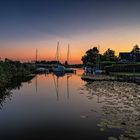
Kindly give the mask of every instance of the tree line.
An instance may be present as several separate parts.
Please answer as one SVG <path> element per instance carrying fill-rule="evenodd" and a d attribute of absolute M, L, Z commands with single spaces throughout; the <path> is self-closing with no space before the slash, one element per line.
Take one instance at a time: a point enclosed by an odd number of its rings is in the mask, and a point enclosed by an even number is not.
<path fill-rule="evenodd" d="M 101 55 L 97 46 L 93 47 L 93 48 L 86 51 L 84 57 L 83 55 L 81 59 L 84 65 L 89 65 L 93 66 L 97 64 L 98 62 L 99 61 L 104 62 L 102 61 L 113 62 L 117 62 L 119 59 L 119 57 L 115 55 L 115 51 L 109 48 L 102 54 Z M 138 45 L 136 44 L 131 51 L 131 53 L 133 53 L 140 52 L 140 49 Z"/>

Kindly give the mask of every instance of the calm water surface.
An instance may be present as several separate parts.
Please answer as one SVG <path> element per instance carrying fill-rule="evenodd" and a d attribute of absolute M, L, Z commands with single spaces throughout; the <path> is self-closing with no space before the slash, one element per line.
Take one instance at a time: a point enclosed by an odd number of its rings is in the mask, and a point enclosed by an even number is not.
<path fill-rule="evenodd" d="M 89 83 L 81 80 L 80 74 L 82 74 L 83 70 L 78 70 L 76 75 L 72 74 L 65 75 L 62 77 L 58 77 L 52 74 L 44 75 L 38 75 L 30 81 L 22 84 L 19 88 L 13 90 L 6 96 L 1 99 L 0 112 L 0 139 L 5 140 L 16 139 L 20 140 L 24 139 L 51 139 L 55 138 L 60 139 L 80 139 L 109 140 L 113 139 L 140 140 L 140 90 L 139 85 L 127 83 L 113 82 L 99 82 Z"/>

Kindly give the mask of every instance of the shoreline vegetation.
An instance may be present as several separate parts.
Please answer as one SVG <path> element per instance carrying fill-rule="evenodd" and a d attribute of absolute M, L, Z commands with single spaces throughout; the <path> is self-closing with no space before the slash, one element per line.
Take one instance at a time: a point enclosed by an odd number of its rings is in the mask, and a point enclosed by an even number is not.
<path fill-rule="evenodd" d="M 83 63 L 84 64 L 61 64 L 61 62 L 55 61 L 48 61 L 44 60 L 40 61 L 36 61 L 31 63 L 22 63 L 19 61 L 14 61 L 6 58 L 4 61 L 0 61 L 0 92 L 2 92 L 7 86 L 16 81 L 16 79 L 22 79 L 21 81 L 29 78 L 35 76 L 36 72 L 36 68 L 42 66 L 45 68 L 52 69 L 52 67 L 59 63 L 59 64 L 64 66 L 67 67 L 76 68 L 80 68 L 89 67 L 93 69 L 99 69 L 103 71 L 103 75 L 99 75 L 93 76 L 92 72 L 91 75 L 84 74 L 81 78 L 85 80 L 93 80 L 91 81 L 97 80 L 101 80 L 99 81 L 106 80 L 112 80 L 136 82 L 140 82 L 140 61 L 137 61 L 135 57 L 129 61 L 125 59 L 115 55 L 115 51 L 110 49 L 110 48 L 106 50 L 103 54 L 100 54 L 98 47 L 94 47 L 91 49 L 87 50 L 85 54 L 81 59 Z M 139 55 L 140 58 L 140 49 L 137 44 L 132 48 L 131 54 L 133 54 L 137 53 L 137 57 Z"/>
<path fill-rule="evenodd" d="M 4 60 L 6 61 L 0 61 L 0 91 L 3 92 L 1 91 L 5 90 L 5 88 L 17 81 L 25 81 L 23 80 L 30 78 L 28 77 L 32 77 L 35 69 L 33 65 L 26 63 L 22 63 L 19 61 L 14 61 L 7 59 Z"/>
<path fill-rule="evenodd" d="M 46 68 L 47 70 L 48 68 L 51 73 L 53 67 L 57 65 L 58 65 L 58 62 L 56 61 L 44 61 L 46 60 L 41 61 L 37 61 L 29 63 L 22 63 L 19 61 L 14 61 L 6 58 L 6 59 L 2 61 L 1 59 L 0 64 L 0 91 L 1 93 L 6 90 L 6 89 L 9 88 L 9 84 L 10 85 L 17 82 L 18 81 L 22 82 L 23 81 L 27 79 L 29 79 L 35 76 L 37 73 L 36 69 L 40 67 Z M 73 64 L 71 65 L 64 65 L 65 67 L 78 68 L 82 68 L 83 65 L 81 64 Z M 59 65 L 62 65 L 64 64 L 62 64 L 59 62 Z"/>
<path fill-rule="evenodd" d="M 94 47 L 91 49 L 87 50 L 84 56 L 82 57 L 83 65 L 87 70 L 88 67 L 91 71 L 91 72 L 83 74 L 81 78 L 88 81 L 103 81 L 101 80 L 110 81 L 108 80 L 112 81 L 112 80 L 116 81 L 120 81 L 135 82 L 140 83 L 140 49 L 138 45 L 135 45 L 131 51 L 132 52 L 120 52 L 118 57 L 115 55 L 115 51 L 110 49 L 110 48 L 106 50 L 103 54 L 100 54 L 98 47 Z M 102 71 L 102 75 L 94 74 L 94 70 L 95 72 L 96 70 L 100 70 Z"/>
<path fill-rule="evenodd" d="M 21 87 L 23 82 L 27 82 L 31 80 L 35 75 L 33 74 L 34 72 L 34 66 L 30 64 L 24 63 L 22 63 L 18 61 L 14 61 L 7 59 L 4 60 L 6 61 L 0 61 L 0 110 L 3 105 L 3 101 L 4 102 L 6 98 L 11 98 L 12 94 L 11 90 L 15 89 L 19 89 Z"/>

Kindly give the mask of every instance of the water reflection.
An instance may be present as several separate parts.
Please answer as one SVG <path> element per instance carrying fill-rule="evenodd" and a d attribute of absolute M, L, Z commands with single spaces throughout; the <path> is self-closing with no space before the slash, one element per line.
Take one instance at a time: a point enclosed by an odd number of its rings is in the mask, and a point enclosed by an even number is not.
<path fill-rule="evenodd" d="M 109 140 L 113 139 L 128 140 L 140 139 L 140 88 L 138 85 L 134 84 L 119 82 L 97 82 L 89 83 L 82 81 L 80 76 L 83 71 L 81 69 L 76 75 L 72 74 L 66 74 L 63 76 L 59 76 L 51 74 L 43 75 L 36 75 L 36 77 L 32 79 L 32 83 L 28 84 L 20 82 L 13 82 L 14 86 L 7 88 L 7 92 L 3 92 L 0 97 L 0 101 L 6 102 L 4 106 L 3 110 L 0 111 L 0 137 L 3 138 L 7 135 L 8 139 L 27 139 L 28 136 L 32 136 L 34 140 L 36 137 L 41 138 L 42 136 L 46 137 L 43 139 L 48 139 L 48 135 L 52 137 L 55 136 L 60 137 L 64 139 L 68 138 L 75 139 L 77 135 L 77 139 L 88 139 L 103 140 L 109 138 Z M 5 98 L 11 98 L 12 95 L 12 102 L 7 102 Z M 14 88 L 17 90 L 12 90 L 13 94 L 9 91 Z M 28 83 L 31 80 L 27 80 Z"/>
<path fill-rule="evenodd" d="M 6 98 L 12 99 L 11 98 L 12 93 L 8 90 L 4 89 L 6 90 L 0 90 L 0 109 L 2 109 L 3 105 L 4 102 Z"/>
<path fill-rule="evenodd" d="M 59 80 L 58 82 L 59 78 L 60 77 L 56 77 L 56 80 L 53 74 L 53 76 L 54 84 L 56 92 L 57 100 L 58 102 L 59 100 Z"/>
<path fill-rule="evenodd" d="M 98 106 L 101 106 L 101 119 L 99 124 L 98 125 L 101 131 L 106 131 L 110 129 L 124 130 L 123 131 L 123 132 L 118 138 L 118 139 L 122 140 L 136 140 L 140 139 L 140 86 L 136 84 L 132 83 L 118 82 L 107 82 L 103 81 L 101 82 L 95 81 L 97 82 L 90 83 L 86 83 L 84 88 L 82 89 L 83 91 L 89 99 L 96 99 Z M 113 137 L 109 137 L 109 139 L 117 139 L 117 138 Z M 87 93 L 85 92 L 88 91 Z"/>
<path fill-rule="evenodd" d="M 7 84 L 7 85 L 0 88 L 0 108 L 1 110 L 3 106 L 3 102 L 4 104 L 6 99 L 12 100 L 11 99 L 13 93 L 10 91 L 13 90 L 17 90 L 15 89 L 20 90 L 21 86 L 22 88 L 22 83 L 25 82 L 31 83 L 31 79 L 35 76 L 29 76 L 31 77 L 28 77 L 24 78 L 26 77 L 22 78 L 24 77 L 19 78 L 17 77 L 11 80 L 12 81 Z"/>
<path fill-rule="evenodd" d="M 61 86 L 62 86 L 60 79 L 66 77 L 66 87 L 67 99 L 71 98 L 70 97 L 70 78 L 71 78 L 73 74 L 71 73 L 65 73 L 67 74 L 63 73 L 56 73 L 54 74 L 50 74 L 52 79 L 53 79 L 54 87 L 56 94 L 56 98 L 58 102 L 59 100 L 59 94 L 60 90 L 59 92 Z M 38 76 L 40 75 L 36 75 L 35 80 L 35 88 L 37 94 L 38 91 Z M 47 82 L 47 78 L 45 74 L 46 80 Z"/>
<path fill-rule="evenodd" d="M 35 80 L 36 78 L 35 83 L 36 94 L 38 91 L 38 75 L 36 75 Z"/>
<path fill-rule="evenodd" d="M 55 72 L 54 75 L 55 75 L 59 78 L 60 77 L 64 77 L 65 75 L 65 73 L 63 72 Z"/>
<path fill-rule="evenodd" d="M 69 79 L 70 79 L 72 75 L 67 75 L 67 99 L 69 99 L 70 95 L 69 83 Z"/>

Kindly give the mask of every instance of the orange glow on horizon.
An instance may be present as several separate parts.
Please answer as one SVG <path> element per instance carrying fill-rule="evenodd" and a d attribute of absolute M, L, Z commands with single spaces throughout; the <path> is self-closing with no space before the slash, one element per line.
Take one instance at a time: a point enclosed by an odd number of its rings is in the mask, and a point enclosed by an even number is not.
<path fill-rule="evenodd" d="M 7 58 L 15 60 L 27 61 L 31 61 L 35 60 L 35 52 L 36 46 L 34 47 L 23 47 L 22 49 L 15 47 L 11 50 L 10 50 L 7 48 L 0 49 L 1 54 L 0 55 L 2 59 Z M 94 46 L 98 46 L 96 45 L 89 45 L 89 44 L 85 42 L 83 43 L 76 43 L 71 47 L 70 54 L 70 63 L 83 63 L 81 62 L 81 58 L 85 53 L 86 51 Z M 131 51 L 132 47 L 133 44 L 132 44 L 128 42 L 127 44 L 123 43 L 122 45 L 120 44 L 118 44 L 112 45 L 112 42 L 103 42 L 105 43 L 100 43 L 100 53 L 102 53 L 102 54 L 109 48 L 115 50 L 117 56 L 119 53 L 120 52 L 127 52 Z M 55 60 L 56 51 L 56 47 L 51 48 L 51 47 L 49 48 L 41 46 L 39 46 L 38 49 L 38 60 L 46 60 L 48 61 Z M 62 50 L 64 51 L 60 50 L 60 60 L 62 63 L 66 61 L 67 55 L 67 49 L 66 47 Z M 107 46 L 108 47 L 103 47 L 103 46 Z M 75 46 L 77 47 L 74 47 Z M 111 47 L 112 46 L 114 47 Z"/>
<path fill-rule="evenodd" d="M 70 63 L 82 63 L 81 58 L 85 53 L 88 49 L 92 48 L 92 47 L 100 45 L 100 53 L 102 54 L 109 48 L 115 50 L 117 56 L 120 52 L 127 52 L 131 51 L 134 45 L 135 44 L 136 44 L 140 45 L 140 39 L 139 41 L 140 32 L 140 28 L 134 28 L 125 27 L 124 29 L 122 28 L 114 28 L 109 30 L 105 30 L 102 32 L 87 33 L 83 33 L 76 35 L 69 39 L 63 38 L 53 38 L 49 40 L 38 40 L 10 42 L 1 42 L 0 45 L 0 57 L 4 59 L 5 58 L 24 61 L 30 61 L 35 60 L 35 51 L 37 47 L 38 49 L 38 60 L 55 60 L 56 53 L 57 41 L 60 40 L 60 53 L 59 51 L 60 57 L 60 61 L 62 62 L 66 61 L 67 56 L 67 52 L 68 42 L 70 45 Z"/>

